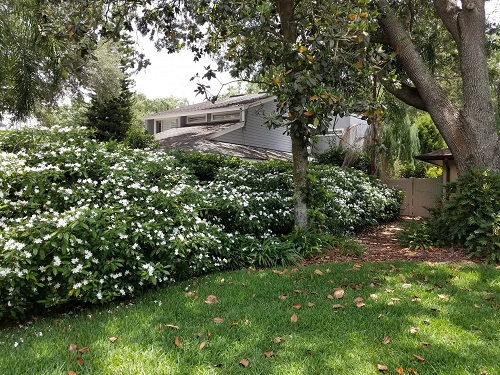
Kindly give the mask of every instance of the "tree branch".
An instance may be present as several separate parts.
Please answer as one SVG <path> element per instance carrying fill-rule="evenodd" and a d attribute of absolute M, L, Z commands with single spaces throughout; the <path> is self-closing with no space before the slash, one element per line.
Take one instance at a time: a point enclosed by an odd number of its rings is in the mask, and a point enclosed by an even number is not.
<path fill-rule="evenodd" d="M 397 86 L 392 82 L 388 80 L 383 78 L 382 74 L 379 74 L 378 76 L 382 84 L 387 91 L 393 95 L 398 99 L 411 106 L 421 110 L 428 111 L 425 103 L 416 88 L 403 83 Z"/>
<path fill-rule="evenodd" d="M 461 47 L 460 38 L 458 24 L 458 16 L 460 12 L 460 8 L 459 8 L 454 0 L 434 0 L 435 7 L 439 16 L 457 44 L 460 49 Z"/>

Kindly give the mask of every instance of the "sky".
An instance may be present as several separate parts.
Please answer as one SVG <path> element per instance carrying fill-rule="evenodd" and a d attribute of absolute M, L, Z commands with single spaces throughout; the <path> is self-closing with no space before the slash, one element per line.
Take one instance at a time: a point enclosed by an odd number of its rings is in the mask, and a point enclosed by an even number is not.
<path fill-rule="evenodd" d="M 190 78 L 197 74 L 203 75 L 205 71 L 204 66 L 210 65 L 212 69 L 216 69 L 216 64 L 212 61 L 206 58 L 199 62 L 194 62 L 192 53 L 185 51 L 174 54 L 169 54 L 165 51 L 157 52 L 152 41 L 147 38 L 139 37 L 138 41 L 143 51 L 150 60 L 152 64 L 144 70 L 138 73 L 134 78 L 136 82 L 135 90 L 144 94 L 150 99 L 172 96 L 182 99 L 187 99 L 191 104 L 204 101 L 204 97 L 200 95 L 196 96 L 196 80 L 190 81 Z M 486 2 L 486 12 L 495 22 L 500 22 L 500 0 L 490 0 Z M 212 80 L 206 83 L 211 85 L 210 88 L 212 94 L 217 94 L 221 86 L 217 81 Z M 231 77 L 226 73 L 218 73 L 217 76 L 222 83 L 232 81 Z"/>

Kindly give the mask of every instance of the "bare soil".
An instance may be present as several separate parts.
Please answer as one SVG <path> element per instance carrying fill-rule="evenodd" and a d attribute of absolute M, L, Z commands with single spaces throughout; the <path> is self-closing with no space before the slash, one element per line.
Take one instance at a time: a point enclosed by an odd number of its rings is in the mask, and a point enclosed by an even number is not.
<path fill-rule="evenodd" d="M 366 247 L 366 251 L 359 256 L 350 256 L 340 255 L 334 247 L 326 253 L 309 260 L 305 263 L 310 264 L 353 261 L 351 262 L 370 262 L 407 261 L 451 263 L 485 263 L 484 259 L 476 257 L 472 258 L 460 247 L 456 246 L 447 248 L 440 248 L 436 247 L 424 249 L 411 249 L 407 247 L 400 246 L 396 237 L 397 233 L 403 230 L 404 221 L 415 219 L 405 217 L 400 220 L 384 224 L 361 233 L 355 239 Z"/>

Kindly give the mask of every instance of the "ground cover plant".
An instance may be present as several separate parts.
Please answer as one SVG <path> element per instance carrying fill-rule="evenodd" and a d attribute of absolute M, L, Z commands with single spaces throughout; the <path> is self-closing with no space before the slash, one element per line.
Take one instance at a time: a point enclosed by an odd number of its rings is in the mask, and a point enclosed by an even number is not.
<path fill-rule="evenodd" d="M 500 269 L 490 266 L 466 264 L 459 265 L 427 263 L 338 263 L 329 265 L 259 270 L 252 269 L 214 274 L 178 283 L 137 299 L 84 310 L 0 330 L 0 373 L 9 375 L 26 374 L 104 374 L 372 374 L 387 373 L 431 375 L 499 374 L 500 343 Z"/>
<path fill-rule="evenodd" d="M 321 233 L 316 231 L 297 233 L 293 227 L 292 179 L 289 165 L 275 162 L 263 163 L 247 163 L 229 158 L 204 156 L 204 169 L 199 168 L 200 155 L 178 157 L 155 151 L 129 149 L 115 142 L 100 143 L 93 139 L 91 132 L 86 129 L 56 126 L 51 128 L 24 129 L 0 132 L 0 139 L 0 319 L 6 316 L 20 317 L 35 306 L 58 306 L 70 301 L 99 303 L 132 296 L 155 285 L 174 282 L 207 272 L 249 266 L 268 266 L 290 264 L 308 254 L 319 250 L 332 240 L 331 234 L 344 235 L 358 229 L 399 215 L 398 192 L 355 171 L 319 167 L 314 173 L 315 198 L 314 215 L 317 229 L 329 229 Z M 211 172 L 201 177 L 202 170 Z"/>

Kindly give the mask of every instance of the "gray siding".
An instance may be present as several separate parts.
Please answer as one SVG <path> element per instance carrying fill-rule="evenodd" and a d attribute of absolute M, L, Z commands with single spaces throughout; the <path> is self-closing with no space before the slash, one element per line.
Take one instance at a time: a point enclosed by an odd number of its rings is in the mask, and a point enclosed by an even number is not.
<path fill-rule="evenodd" d="M 148 133 L 152 135 L 154 135 L 154 120 L 152 119 L 147 119 L 149 120 L 145 120 L 145 127 Z"/>
<path fill-rule="evenodd" d="M 284 134 L 285 128 L 270 129 L 265 125 L 266 120 L 263 113 L 274 113 L 276 110 L 276 103 L 273 101 L 269 101 L 261 105 L 249 108 L 246 114 L 246 123 L 244 127 L 216 138 L 217 141 L 270 149 L 286 152 L 291 152 L 291 140 L 289 136 Z"/>

